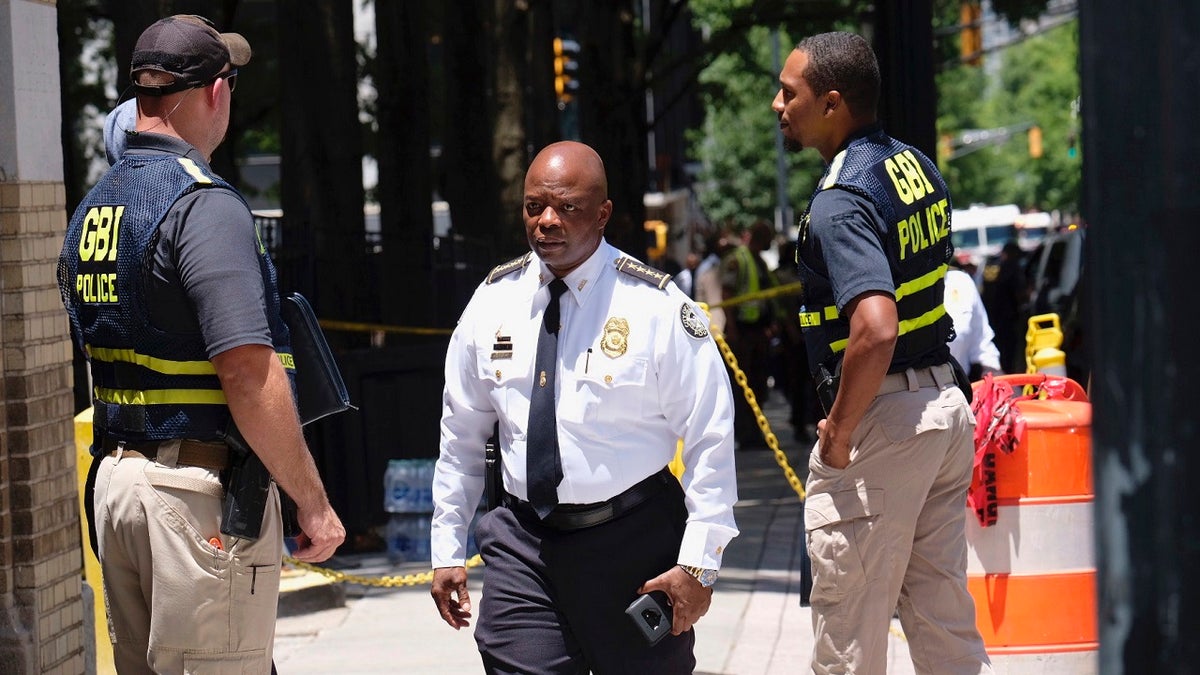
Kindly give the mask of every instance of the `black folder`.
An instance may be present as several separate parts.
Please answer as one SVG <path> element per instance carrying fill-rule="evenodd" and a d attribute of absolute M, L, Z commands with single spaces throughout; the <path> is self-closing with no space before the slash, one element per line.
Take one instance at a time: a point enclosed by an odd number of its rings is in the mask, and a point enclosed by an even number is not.
<path fill-rule="evenodd" d="M 330 348 L 320 327 L 316 315 L 308 301 L 300 293 L 293 293 L 282 302 L 281 313 L 291 332 L 291 343 L 296 370 L 297 404 L 301 422 L 305 425 L 327 416 L 356 408 L 351 404 L 348 392 Z"/>

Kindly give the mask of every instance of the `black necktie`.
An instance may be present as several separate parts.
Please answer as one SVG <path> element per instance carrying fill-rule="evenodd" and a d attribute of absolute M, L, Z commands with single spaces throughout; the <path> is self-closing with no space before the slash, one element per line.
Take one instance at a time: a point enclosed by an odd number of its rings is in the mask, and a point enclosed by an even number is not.
<path fill-rule="evenodd" d="M 533 387 L 530 399 L 530 408 L 527 435 L 527 474 L 529 499 L 541 519 L 549 514 L 557 504 L 557 487 L 563 477 L 557 437 L 555 406 L 555 383 L 558 335 L 560 322 L 560 298 L 568 287 L 560 278 L 549 283 L 550 300 L 545 311 L 538 339 Z"/>

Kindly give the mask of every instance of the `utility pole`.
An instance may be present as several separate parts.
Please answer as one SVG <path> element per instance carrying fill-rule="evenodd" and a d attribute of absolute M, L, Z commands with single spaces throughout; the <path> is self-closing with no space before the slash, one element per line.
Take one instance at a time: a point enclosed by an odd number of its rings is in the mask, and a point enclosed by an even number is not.
<path fill-rule="evenodd" d="M 1200 173 L 1194 168 L 1200 145 L 1193 123 L 1200 115 L 1200 61 L 1196 57 L 1196 26 L 1200 26 L 1200 5 L 1191 0 L 1132 3 L 1121 0 L 1095 0 L 1080 6 L 1084 215 L 1088 223 L 1085 315 L 1093 367 L 1092 387 L 1100 646 L 1100 671 L 1103 675 L 1146 673 L 1173 675 L 1193 672 L 1200 657 L 1200 518 L 1195 496 L 1200 477 L 1200 426 L 1194 394 L 1200 371 L 1195 345 L 1200 326 L 1196 311 L 1196 253 L 1200 248 Z"/>

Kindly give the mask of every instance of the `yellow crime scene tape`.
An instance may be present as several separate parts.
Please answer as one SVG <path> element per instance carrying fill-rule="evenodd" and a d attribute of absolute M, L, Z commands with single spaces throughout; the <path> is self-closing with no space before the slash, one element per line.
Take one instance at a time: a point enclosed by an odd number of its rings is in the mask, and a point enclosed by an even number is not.
<path fill-rule="evenodd" d="M 734 374 L 734 378 L 755 416 L 756 422 L 784 475 L 802 503 L 806 496 L 803 484 L 791 466 L 758 402 L 745 374 L 740 368 L 736 357 L 720 331 L 710 326 L 710 331 L 724 359 Z M 434 571 L 392 576 L 371 577 L 351 574 L 303 562 L 286 555 L 283 560 L 293 567 L 323 575 L 338 583 L 350 583 L 373 587 L 396 588 L 431 585 Z M 319 325 L 330 330 L 344 330 L 417 334 L 450 334 L 451 330 L 392 326 L 376 324 L 321 320 Z M 748 294 L 737 296 L 711 306 L 725 308 L 755 300 L 766 299 L 799 293 L 801 285 L 799 281 Z M 682 472 L 681 460 L 678 454 L 671 467 L 677 478 Z M 466 567 L 475 567 L 484 563 L 478 554 L 466 561 Z M 708 314 L 709 306 L 704 303 L 697 303 Z"/>

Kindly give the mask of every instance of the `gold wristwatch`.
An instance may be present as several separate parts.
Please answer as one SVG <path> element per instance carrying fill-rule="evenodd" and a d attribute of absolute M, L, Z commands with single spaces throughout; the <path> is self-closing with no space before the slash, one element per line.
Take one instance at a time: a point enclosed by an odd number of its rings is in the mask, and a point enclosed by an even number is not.
<path fill-rule="evenodd" d="M 714 584 L 718 577 L 718 571 L 714 569 L 709 569 L 680 564 L 679 567 L 699 581 L 703 587 L 710 587 Z"/>

